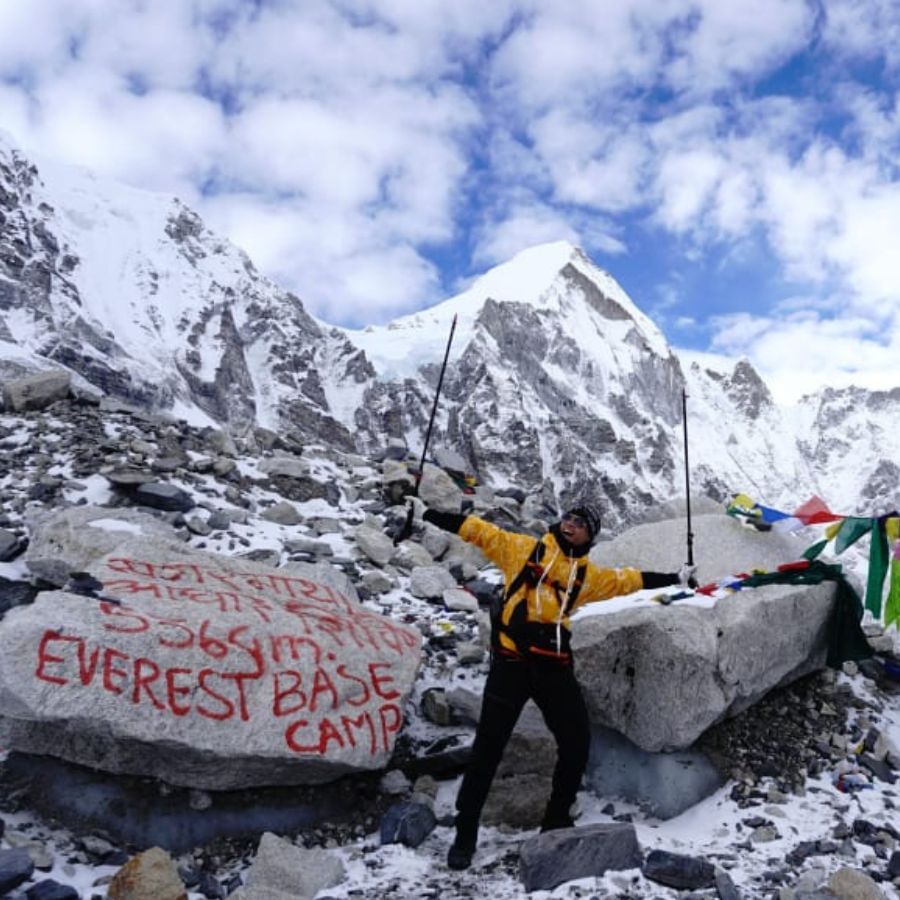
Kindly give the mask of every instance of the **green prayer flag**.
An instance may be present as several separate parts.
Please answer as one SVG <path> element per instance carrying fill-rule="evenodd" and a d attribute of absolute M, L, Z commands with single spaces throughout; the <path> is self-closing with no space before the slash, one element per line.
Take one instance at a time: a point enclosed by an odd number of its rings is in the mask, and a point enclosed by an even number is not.
<path fill-rule="evenodd" d="M 755 587 L 770 584 L 818 584 L 828 579 L 836 583 L 835 607 L 829 621 L 827 665 L 833 668 L 840 668 L 844 661 L 868 659 L 873 654 L 860 624 L 863 614 L 862 602 L 844 575 L 841 566 L 837 564 L 826 564 L 819 560 L 813 560 L 807 568 L 771 573 L 760 573 L 743 580 L 742 584 L 747 587 Z"/>
<path fill-rule="evenodd" d="M 871 537 L 868 578 L 865 602 L 865 607 L 877 619 L 881 619 L 883 587 L 889 564 L 889 551 L 884 521 L 877 521 L 871 532 Z"/>
<path fill-rule="evenodd" d="M 863 536 L 871 531 L 879 520 L 871 518 L 847 517 L 841 525 L 835 537 L 835 554 L 839 555 Z"/>
<path fill-rule="evenodd" d="M 900 630 L 900 558 L 895 557 L 891 564 L 891 572 L 890 591 L 886 602 L 885 613 L 885 627 L 889 626 L 893 623 Z"/>
<path fill-rule="evenodd" d="M 828 540 L 822 540 L 810 546 L 803 552 L 802 557 L 811 561 L 816 559 L 822 552 L 828 544 Z"/>

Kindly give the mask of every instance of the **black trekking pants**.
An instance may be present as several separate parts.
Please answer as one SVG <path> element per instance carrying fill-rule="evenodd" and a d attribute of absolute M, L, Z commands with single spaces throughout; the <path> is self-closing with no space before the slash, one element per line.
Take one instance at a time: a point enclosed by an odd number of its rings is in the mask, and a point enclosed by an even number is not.
<path fill-rule="evenodd" d="M 575 799 L 588 761 L 590 730 L 585 704 L 571 665 L 562 665 L 553 661 L 518 660 L 494 652 L 485 687 L 481 714 L 470 759 L 457 797 L 458 825 L 470 830 L 475 828 L 504 750 L 524 705 L 529 698 L 533 698 L 557 743 L 557 759 L 553 775 L 551 796 L 545 815 L 544 823 L 553 823 L 566 818 Z"/>

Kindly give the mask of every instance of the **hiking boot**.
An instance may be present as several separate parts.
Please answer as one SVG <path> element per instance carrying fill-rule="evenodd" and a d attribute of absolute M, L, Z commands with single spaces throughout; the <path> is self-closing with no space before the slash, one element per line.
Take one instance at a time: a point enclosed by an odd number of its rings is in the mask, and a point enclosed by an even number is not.
<path fill-rule="evenodd" d="M 447 859 L 447 864 L 450 869 L 459 870 L 469 869 L 475 850 L 475 845 L 462 845 L 457 839 L 449 849 Z"/>
<path fill-rule="evenodd" d="M 541 833 L 562 829 L 574 827 L 574 821 L 570 814 L 566 813 L 562 814 L 556 814 L 546 813 L 543 819 L 540 828 Z"/>
<path fill-rule="evenodd" d="M 457 819 L 455 839 L 448 852 L 447 863 L 448 867 L 455 870 L 467 869 L 471 864 L 477 844 L 478 825 Z"/>

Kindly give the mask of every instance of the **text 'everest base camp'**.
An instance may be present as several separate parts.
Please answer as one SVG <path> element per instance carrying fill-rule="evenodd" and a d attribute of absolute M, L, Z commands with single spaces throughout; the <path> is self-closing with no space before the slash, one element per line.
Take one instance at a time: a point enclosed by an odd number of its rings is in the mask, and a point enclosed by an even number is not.
<path fill-rule="evenodd" d="M 800 415 L 786 415 L 746 359 L 721 367 L 678 354 L 610 276 L 568 243 L 537 246 L 487 273 L 466 292 L 428 310 L 361 333 L 323 325 L 180 202 L 55 169 L 46 174 L 0 137 L 0 497 L 0 839 L 0 895 L 16 898 L 186 898 L 521 897 L 897 898 L 900 879 L 895 783 L 900 766 L 898 484 L 894 437 L 900 428 L 900 391 L 826 390 L 802 399 Z M 547 729 L 538 688 L 515 725 L 467 845 L 456 802 L 463 772 L 471 771 L 485 680 L 502 651 L 503 597 L 541 597 L 546 574 L 560 610 L 540 651 L 561 656 L 570 611 L 572 668 L 586 712 L 590 747 L 576 803 L 548 821 L 558 789 L 557 728 Z M 591 526 L 592 547 L 570 555 L 570 582 L 553 582 L 553 557 L 529 559 L 535 541 L 577 552 L 569 528 Z M 600 571 L 643 573 L 643 588 L 574 601 Z M 523 550 L 535 580 L 502 578 L 488 535 Z M 120 279 L 98 296 L 98 246 Z M 690 421 L 690 508 L 685 498 L 684 409 Z M 696 567 L 679 583 L 688 534 Z M 560 525 L 561 515 L 582 506 L 581 525 Z"/>

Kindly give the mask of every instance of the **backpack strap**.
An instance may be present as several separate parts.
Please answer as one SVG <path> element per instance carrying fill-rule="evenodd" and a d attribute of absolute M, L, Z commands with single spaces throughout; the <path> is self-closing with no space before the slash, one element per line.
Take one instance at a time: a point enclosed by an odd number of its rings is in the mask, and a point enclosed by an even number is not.
<path fill-rule="evenodd" d="M 540 565 L 546 548 L 542 540 L 538 539 L 528 558 L 520 571 L 510 584 L 503 598 L 504 604 L 517 593 L 527 579 L 533 580 L 535 584 L 541 575 Z"/>
<path fill-rule="evenodd" d="M 576 603 L 578 596 L 583 585 L 587 567 L 587 563 L 582 563 L 577 567 L 575 580 L 572 585 L 572 590 L 566 595 L 560 598 L 560 591 L 556 587 L 557 598 L 560 602 L 563 614 L 568 615 Z"/>

